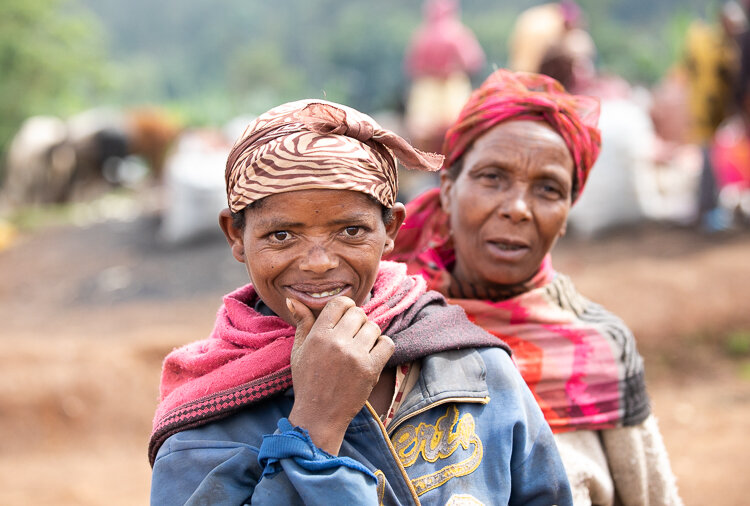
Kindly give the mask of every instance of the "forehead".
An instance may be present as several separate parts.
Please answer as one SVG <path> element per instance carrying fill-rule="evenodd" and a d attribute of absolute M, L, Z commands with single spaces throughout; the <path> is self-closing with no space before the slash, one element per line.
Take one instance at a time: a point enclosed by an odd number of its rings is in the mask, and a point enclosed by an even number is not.
<path fill-rule="evenodd" d="M 516 120 L 501 123 L 493 127 L 487 132 L 477 139 L 467 154 L 467 158 L 499 157 L 533 152 L 535 157 L 543 157 L 546 162 L 553 162 L 567 168 L 573 169 L 573 159 L 567 145 L 561 136 L 545 121 Z"/>
<path fill-rule="evenodd" d="M 362 192 L 347 190 L 314 189 L 285 192 L 268 196 L 257 202 L 257 205 L 246 210 L 246 223 L 261 226 L 265 224 L 276 222 L 287 222 L 302 225 L 318 225 L 350 219 L 370 219 L 381 218 L 381 204 Z"/>

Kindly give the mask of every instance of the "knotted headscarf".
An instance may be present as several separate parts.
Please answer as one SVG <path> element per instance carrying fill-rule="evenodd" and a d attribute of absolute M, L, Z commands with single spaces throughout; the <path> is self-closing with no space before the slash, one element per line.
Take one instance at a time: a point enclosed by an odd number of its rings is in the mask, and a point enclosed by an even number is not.
<path fill-rule="evenodd" d="M 398 190 L 398 183 L 396 159 L 406 168 L 430 171 L 440 170 L 443 156 L 417 150 L 396 134 L 381 127 L 372 118 L 349 107 L 325 101 L 304 100 L 284 104 L 264 113 L 250 124 L 231 150 L 227 161 L 225 176 L 229 208 L 233 212 L 239 212 L 250 204 L 272 194 L 307 189 L 338 189 L 359 191 L 372 196 L 385 206 L 393 207 Z"/>
<path fill-rule="evenodd" d="M 444 167 L 449 168 L 462 156 L 477 138 L 499 123 L 510 120 L 544 120 L 562 137 L 569 149 L 574 161 L 572 200 L 576 200 L 582 191 L 590 171 L 600 152 L 601 140 L 597 125 L 599 114 L 599 100 L 593 97 L 568 94 L 556 80 L 545 75 L 510 71 L 499 69 L 489 76 L 481 86 L 474 91 L 453 125 L 447 132 L 442 150 L 446 158 Z"/>

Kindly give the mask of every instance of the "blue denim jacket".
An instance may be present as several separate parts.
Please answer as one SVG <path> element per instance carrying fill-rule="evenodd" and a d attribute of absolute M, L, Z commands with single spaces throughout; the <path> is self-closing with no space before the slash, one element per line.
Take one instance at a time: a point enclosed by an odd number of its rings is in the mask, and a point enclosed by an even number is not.
<path fill-rule="evenodd" d="M 315 447 L 303 429 L 292 427 L 286 419 L 294 402 L 292 391 L 262 402 L 225 419 L 172 435 L 160 448 L 153 468 L 151 501 L 153 505 L 330 504 L 394 505 L 409 504 L 459 504 L 563 506 L 572 505 L 570 487 L 550 430 L 536 402 L 506 352 L 496 347 L 443 352 L 423 358 L 419 381 L 407 395 L 387 430 L 367 403 L 350 423 L 338 456 L 332 456 Z"/>

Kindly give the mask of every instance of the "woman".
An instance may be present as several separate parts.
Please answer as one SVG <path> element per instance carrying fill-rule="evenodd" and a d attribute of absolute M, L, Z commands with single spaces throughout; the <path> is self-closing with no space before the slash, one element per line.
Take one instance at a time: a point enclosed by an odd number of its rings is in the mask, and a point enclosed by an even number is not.
<path fill-rule="evenodd" d="M 446 158 L 440 188 L 428 191 L 407 206 L 408 218 L 400 233 L 391 259 L 407 261 L 410 273 L 421 273 L 430 287 L 444 294 L 450 302 L 463 306 L 470 319 L 510 345 L 519 368 L 553 430 L 572 487 L 576 504 L 612 505 L 618 501 L 627 505 L 680 504 L 674 480 L 656 423 L 649 410 L 642 361 L 637 352 L 633 336 L 620 319 L 578 294 L 568 278 L 552 270 L 549 254 L 557 239 L 564 234 L 569 209 L 580 195 L 601 146 L 597 126 L 598 104 L 594 98 L 568 95 L 556 81 L 546 76 L 497 70 L 474 93 L 447 134 L 443 148 Z"/>
<path fill-rule="evenodd" d="M 572 505 L 569 486 L 550 429 L 502 342 L 471 323 L 459 308 L 449 305 L 418 276 L 407 276 L 405 265 L 380 261 L 391 249 L 405 215 L 403 205 L 394 201 L 398 190 L 396 158 L 409 168 L 437 171 L 443 157 L 421 153 L 365 115 L 341 105 L 320 101 L 299 101 L 274 108 L 252 122 L 230 152 L 226 173 L 228 207 L 218 218 L 235 259 L 245 265 L 251 282 L 225 297 L 210 338 L 172 351 L 165 360 L 149 454 L 153 465 L 152 504 L 449 504 Z"/>

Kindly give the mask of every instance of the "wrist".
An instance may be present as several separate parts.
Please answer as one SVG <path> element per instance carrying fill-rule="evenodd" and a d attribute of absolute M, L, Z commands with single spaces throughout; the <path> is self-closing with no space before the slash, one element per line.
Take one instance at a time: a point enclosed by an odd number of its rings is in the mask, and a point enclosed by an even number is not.
<path fill-rule="evenodd" d="M 289 423 L 293 426 L 302 428 L 306 430 L 310 438 L 315 446 L 332 455 L 338 455 L 344 436 L 348 424 L 343 424 L 324 420 L 319 416 L 307 415 L 294 407 L 288 417 Z"/>

